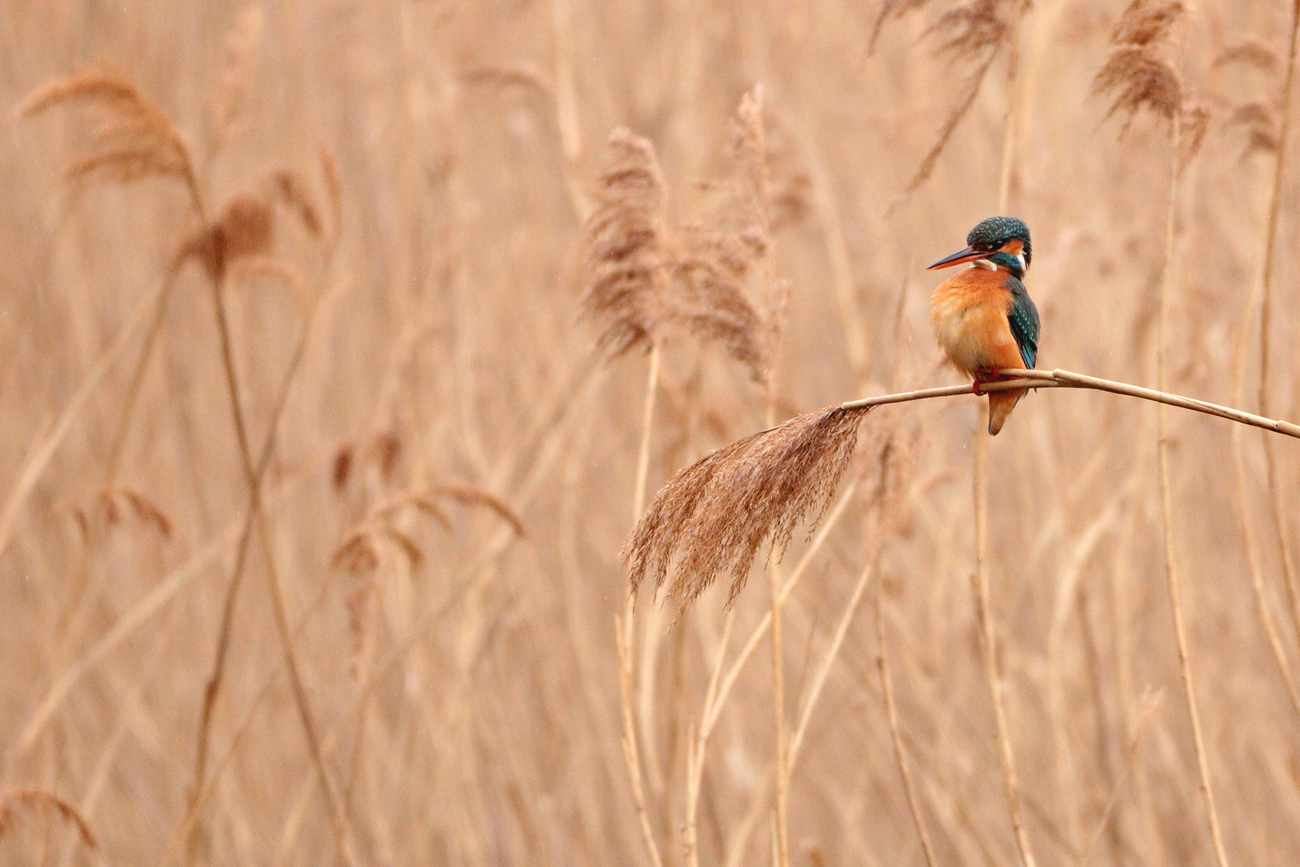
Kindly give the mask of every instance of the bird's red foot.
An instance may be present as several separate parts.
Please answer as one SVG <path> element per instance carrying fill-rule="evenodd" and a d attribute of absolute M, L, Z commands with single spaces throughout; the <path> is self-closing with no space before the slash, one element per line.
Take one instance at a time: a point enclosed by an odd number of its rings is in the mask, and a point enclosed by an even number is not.
<path fill-rule="evenodd" d="M 982 396 L 986 393 L 982 390 L 982 385 L 1000 380 L 1002 376 L 1001 368 L 991 368 L 986 371 L 982 371 L 973 383 L 973 393 L 977 396 Z"/>

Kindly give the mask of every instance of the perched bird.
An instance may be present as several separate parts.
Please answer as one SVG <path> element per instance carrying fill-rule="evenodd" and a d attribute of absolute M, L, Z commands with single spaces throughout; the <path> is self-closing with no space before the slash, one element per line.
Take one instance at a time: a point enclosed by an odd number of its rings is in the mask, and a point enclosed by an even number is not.
<path fill-rule="evenodd" d="M 980 385 L 1000 379 L 1002 369 L 1035 367 L 1040 325 L 1039 314 L 1022 281 L 1033 257 L 1028 227 L 1023 221 L 1010 217 L 992 217 L 977 224 L 967 236 L 968 247 L 934 263 L 927 270 L 946 268 L 969 262 L 972 266 L 939 285 L 933 294 L 931 322 L 937 339 L 950 361 L 962 372 L 974 380 L 975 394 L 981 394 Z M 989 434 L 996 436 L 1025 390 L 989 392 Z"/>

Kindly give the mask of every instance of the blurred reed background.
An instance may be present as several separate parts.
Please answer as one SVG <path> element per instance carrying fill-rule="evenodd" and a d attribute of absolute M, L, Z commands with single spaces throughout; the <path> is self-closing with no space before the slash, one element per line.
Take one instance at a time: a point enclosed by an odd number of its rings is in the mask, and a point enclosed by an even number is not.
<path fill-rule="evenodd" d="M 855 3 L 401 2 L 72 4 L 33 0 L 0 6 L 0 402 L 0 862 L 47 865 L 1012 864 L 1019 858 L 970 583 L 976 568 L 972 484 L 980 401 L 967 397 L 881 408 L 862 419 L 857 449 L 812 542 L 801 524 L 770 585 L 799 578 L 779 609 L 780 655 L 768 648 L 764 552 L 732 608 L 715 585 L 682 614 L 643 587 L 633 608 L 619 552 L 651 496 L 675 470 L 770 423 L 856 397 L 955 382 L 928 330 L 929 263 L 961 247 L 968 228 L 1005 207 L 1032 227 L 1035 257 L 1026 282 L 1044 318 L 1038 362 L 1298 419 L 1296 147 L 1286 136 L 1294 9 L 1284 3 L 1139 3 L 1074 0 Z M 1296 864 L 1300 859 L 1300 622 L 1296 443 L 1186 412 L 1167 416 L 1168 518 L 1206 768 L 1199 767 L 1166 583 L 1156 407 L 1107 394 L 1057 390 L 1029 395 L 988 450 L 987 580 L 1024 836 L 1041 865 Z M 1224 849 L 1216 854 L 1202 782 L 1210 780 Z"/>

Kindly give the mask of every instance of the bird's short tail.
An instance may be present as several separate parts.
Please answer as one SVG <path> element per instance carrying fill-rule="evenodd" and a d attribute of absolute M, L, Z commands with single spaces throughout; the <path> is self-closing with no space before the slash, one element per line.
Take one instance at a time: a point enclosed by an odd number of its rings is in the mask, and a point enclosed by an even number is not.
<path fill-rule="evenodd" d="M 988 392 L 989 408 L 989 415 L 988 434 L 997 435 L 1019 400 L 1027 392 L 1024 390 Z"/>

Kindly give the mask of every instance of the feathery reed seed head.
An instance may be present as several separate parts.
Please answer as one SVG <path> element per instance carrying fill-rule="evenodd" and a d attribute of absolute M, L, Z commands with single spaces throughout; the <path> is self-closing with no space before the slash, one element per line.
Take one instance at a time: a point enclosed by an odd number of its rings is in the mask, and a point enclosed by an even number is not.
<path fill-rule="evenodd" d="M 1246 132 L 1246 140 L 1239 158 L 1242 162 L 1256 152 L 1275 153 L 1279 145 L 1280 127 L 1275 109 L 1262 101 L 1256 101 L 1236 107 L 1226 120 L 1225 125 L 1231 127 L 1243 127 Z"/>
<path fill-rule="evenodd" d="M 1138 111 L 1145 108 L 1170 121 L 1181 108 L 1182 92 L 1181 80 L 1173 67 L 1141 46 L 1124 46 L 1114 50 L 1094 78 L 1093 95 L 1111 94 L 1113 101 L 1104 119 L 1108 118 L 1119 111 L 1127 112 L 1128 116 L 1124 126 L 1125 131 Z"/>
<path fill-rule="evenodd" d="M 1112 31 L 1111 40 L 1118 45 L 1144 46 L 1168 41 L 1175 26 L 1183 19 L 1186 10 L 1183 3 L 1178 0 L 1134 0 L 1122 15 Z"/>
<path fill-rule="evenodd" d="M 414 512 L 433 519 L 444 531 L 451 533 L 453 529 L 451 519 L 438 500 L 450 500 L 464 507 L 486 509 L 507 524 L 518 537 L 526 537 L 526 530 L 521 518 L 504 500 L 490 492 L 474 486 L 453 483 L 438 485 L 420 491 L 405 491 L 372 507 L 364 521 L 348 534 L 332 556 L 332 566 L 357 575 L 373 573 L 381 563 L 381 542 L 392 542 L 403 554 L 409 566 L 414 568 L 424 560 L 423 552 L 413 538 L 397 525 L 397 520 L 403 512 Z M 350 448 L 340 452 L 334 467 L 336 491 L 343 487 L 352 468 L 352 452 Z"/>
<path fill-rule="evenodd" d="M 1177 120 L 1181 127 L 1177 171 L 1182 171 L 1198 151 L 1208 129 L 1210 116 L 1208 109 L 1197 103 L 1169 55 L 1176 53 L 1175 30 L 1185 16 L 1187 10 L 1179 0 L 1133 0 L 1112 31 L 1113 48 L 1106 62 L 1093 78 L 1093 95 L 1109 95 L 1113 101 L 1102 122 L 1117 112 L 1128 113 L 1120 134 L 1124 134 L 1140 110 L 1145 109 L 1172 123 Z"/>
<path fill-rule="evenodd" d="M 674 319 L 682 321 L 690 332 L 704 339 L 718 342 L 732 358 L 746 367 L 754 380 L 761 381 L 767 372 L 770 355 L 769 348 L 762 338 L 765 316 L 752 302 L 746 288 L 748 278 L 761 246 L 746 244 L 739 236 L 723 233 L 700 234 L 689 238 L 690 251 L 673 262 L 672 275 L 681 289 L 680 297 L 675 297 Z"/>
<path fill-rule="evenodd" d="M 684 609 L 725 572 L 732 576 L 728 606 L 743 586 L 755 555 L 768 540 L 779 559 L 799 522 L 811 513 L 813 527 L 825 512 L 852 457 L 862 416 L 869 410 L 834 408 L 794 417 L 783 424 L 728 445 L 678 472 L 655 497 L 622 552 L 633 594 L 648 581 L 657 592 L 672 571 L 667 593 Z"/>
<path fill-rule="evenodd" d="M 191 237 L 182 247 L 183 255 L 193 257 L 199 261 L 214 280 L 223 279 L 232 264 L 241 259 L 264 256 L 271 251 L 274 237 L 274 214 L 271 206 L 263 199 L 246 194 L 237 196 L 230 201 L 217 221 Z"/>
<path fill-rule="evenodd" d="M 771 247 L 766 199 L 768 183 L 761 92 L 757 88 L 743 97 L 733 130 L 731 150 L 741 181 L 716 184 L 728 195 L 725 209 L 708 227 L 690 227 L 675 233 L 666 220 L 666 185 L 650 142 L 618 128 L 610 136 L 605 170 L 601 174 L 596 207 L 586 224 L 584 266 L 586 289 L 581 302 L 581 318 L 601 321 L 605 325 L 596 344 L 614 358 L 637 346 L 647 347 L 675 326 L 706 341 L 716 342 L 759 383 L 770 377 L 780 331 L 771 311 L 755 303 L 750 290 L 751 279 Z M 781 301 L 775 294 L 768 302 Z M 740 228 L 731 228 L 739 218 Z"/>
<path fill-rule="evenodd" d="M 1280 60 L 1276 51 L 1266 43 L 1255 39 L 1247 39 L 1229 46 L 1218 55 L 1211 66 L 1215 68 L 1237 64 L 1253 67 L 1267 74 L 1274 74 L 1280 65 Z"/>
<path fill-rule="evenodd" d="M 1120 134 L 1124 134 L 1139 111 L 1145 109 L 1170 122 L 1178 115 L 1192 135 L 1185 142 L 1184 163 L 1196 151 L 1209 117 L 1199 109 L 1186 109 L 1190 99 L 1175 64 L 1166 57 L 1172 49 L 1174 31 L 1185 15 L 1185 8 L 1179 0 L 1133 0 L 1114 27 L 1110 38 L 1114 46 L 1105 63 L 1094 77 L 1092 91 L 1094 96 L 1109 95 L 1113 101 L 1102 122 L 1119 111 L 1128 115 Z"/>
<path fill-rule="evenodd" d="M 93 536 L 122 524 L 124 517 L 131 516 L 141 525 L 152 528 L 163 539 L 170 538 L 173 531 L 172 521 L 160 506 L 144 494 L 131 488 L 119 487 L 98 491 L 86 504 L 73 508 L 72 514 L 81 533 L 83 542 L 89 543 Z"/>
<path fill-rule="evenodd" d="M 947 54 L 960 58 L 976 60 L 1000 48 L 1011 26 L 1003 7 L 1012 5 L 1005 0 L 973 0 L 943 13 L 930 24 L 925 33 L 944 34 L 943 40 L 935 50 L 940 54 Z"/>
<path fill-rule="evenodd" d="M 264 255 L 271 250 L 274 234 L 274 217 L 271 209 L 265 201 L 249 196 L 238 196 L 229 203 L 217 225 L 222 253 L 227 260 L 256 255 Z"/>
<path fill-rule="evenodd" d="M 64 171 L 68 180 L 79 182 L 126 182 L 152 176 L 170 176 L 192 181 L 192 165 L 188 151 L 178 131 L 164 111 L 142 96 L 123 67 L 109 61 L 103 61 L 71 75 L 51 81 L 35 90 L 22 104 L 22 114 L 31 117 L 56 106 L 68 104 L 85 104 L 96 113 L 95 130 L 88 148 L 70 162 Z"/>
<path fill-rule="evenodd" d="M 599 181 L 596 207 L 585 224 L 585 280 L 587 287 L 581 302 L 582 317 L 604 323 L 597 346 L 616 357 L 637 346 L 647 346 L 656 339 L 666 318 L 666 274 L 668 235 L 665 222 L 666 188 L 651 142 L 619 127 L 611 135 L 607 144 L 606 162 Z"/>
<path fill-rule="evenodd" d="M 1194 158 L 1199 151 L 1209 127 L 1210 115 L 1209 109 L 1203 105 L 1195 105 L 1184 109 L 1182 120 L 1182 141 L 1180 159 L 1180 171 Z"/>
<path fill-rule="evenodd" d="M 935 143 L 923 158 L 904 191 L 887 209 L 888 215 L 929 179 L 955 129 L 974 104 L 986 75 L 1000 52 L 1008 44 L 1015 22 L 1029 4 L 1020 0 L 972 0 L 942 14 L 927 27 L 925 34 L 947 34 L 934 52 L 970 61 L 975 64 L 962 89 L 961 94 L 939 130 Z"/>

